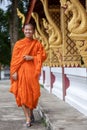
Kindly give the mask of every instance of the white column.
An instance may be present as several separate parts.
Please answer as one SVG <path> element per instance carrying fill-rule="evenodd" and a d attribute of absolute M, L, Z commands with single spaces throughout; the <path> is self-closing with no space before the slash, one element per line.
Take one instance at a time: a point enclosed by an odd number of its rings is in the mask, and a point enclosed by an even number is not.
<path fill-rule="evenodd" d="M 41 70 L 41 74 L 39 78 L 39 82 L 42 86 L 43 84 L 43 67 Z"/>
<path fill-rule="evenodd" d="M 87 75 L 86 68 L 65 68 L 65 72 L 70 81 L 70 85 L 66 92 L 66 94 L 65 101 L 67 102 L 78 110 L 82 113 L 86 115 L 87 115 Z"/>
<path fill-rule="evenodd" d="M 45 81 L 44 86 L 50 93 L 51 85 L 51 78 L 50 67 L 48 65 L 47 67 L 43 67 L 43 69 L 45 72 Z"/>
<path fill-rule="evenodd" d="M 53 85 L 52 91 L 53 95 L 54 93 L 58 98 L 63 99 L 63 95 L 62 82 L 62 68 L 58 67 L 53 67 L 52 66 L 51 71 L 55 77 L 55 81 Z"/>

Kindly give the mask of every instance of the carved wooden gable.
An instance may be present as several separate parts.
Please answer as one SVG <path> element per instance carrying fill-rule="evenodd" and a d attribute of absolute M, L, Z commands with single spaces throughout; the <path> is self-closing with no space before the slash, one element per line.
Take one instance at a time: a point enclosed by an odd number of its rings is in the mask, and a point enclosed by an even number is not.
<path fill-rule="evenodd" d="M 80 56 L 81 56 L 84 63 L 84 67 L 87 67 L 87 46 L 86 48 L 87 44 L 86 46 L 87 42 L 87 20 L 86 5 L 86 1 L 84 0 L 60 0 L 62 7 L 66 8 L 64 12 L 64 15 L 65 13 L 66 17 L 69 17 L 69 21 L 67 23 L 67 28 L 69 32 L 69 35 L 68 35 L 71 40 L 72 38 L 72 42 L 73 40 L 75 44 L 79 55 L 80 55 L 78 58 L 78 60 Z"/>
<path fill-rule="evenodd" d="M 29 21 L 31 17 L 35 20 L 36 24 L 36 30 L 35 35 L 34 37 L 41 41 L 45 48 L 47 52 L 48 57 L 44 64 L 44 65 L 49 66 L 57 66 L 76 67 L 81 66 L 81 60 L 83 60 L 86 67 L 87 65 L 87 51 L 86 47 L 87 33 L 87 20 L 86 5 L 86 1 L 84 0 L 30 0 L 30 4 L 27 16 L 25 22 L 29 22 Z"/>

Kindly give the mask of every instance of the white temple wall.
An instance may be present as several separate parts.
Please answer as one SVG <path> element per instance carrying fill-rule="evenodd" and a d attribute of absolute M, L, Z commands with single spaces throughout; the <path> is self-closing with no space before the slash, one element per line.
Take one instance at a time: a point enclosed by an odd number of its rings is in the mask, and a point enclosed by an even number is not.
<path fill-rule="evenodd" d="M 87 115 L 87 72 L 86 68 L 65 68 L 65 74 L 67 74 L 67 76 L 70 82 L 70 86 L 69 87 L 66 91 L 65 101 L 71 105 L 84 114 Z"/>
<path fill-rule="evenodd" d="M 62 75 L 63 73 L 63 71 L 61 67 L 43 67 L 42 72 L 44 71 L 45 75 L 44 80 L 44 82 L 42 82 L 46 90 L 57 96 L 59 98 L 63 100 L 63 96 L 65 96 L 65 103 L 66 102 L 68 103 L 78 110 L 85 115 L 87 115 L 87 69 L 85 68 L 64 68 L 64 76 Z M 64 94 L 63 87 L 65 87 L 65 95 Z M 65 86 L 62 85 L 66 84 L 65 85 Z M 62 82 L 64 81 L 64 83 Z M 63 79 L 64 77 L 64 80 Z"/>

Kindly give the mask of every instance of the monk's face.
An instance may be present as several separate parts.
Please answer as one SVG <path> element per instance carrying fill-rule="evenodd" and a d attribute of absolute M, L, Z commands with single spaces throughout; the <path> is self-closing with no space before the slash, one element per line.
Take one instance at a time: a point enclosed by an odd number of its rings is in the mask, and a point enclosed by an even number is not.
<path fill-rule="evenodd" d="M 33 37 L 34 31 L 35 33 L 33 25 L 29 24 L 27 25 L 25 25 L 24 29 L 24 33 L 25 37 L 30 38 L 32 39 Z"/>

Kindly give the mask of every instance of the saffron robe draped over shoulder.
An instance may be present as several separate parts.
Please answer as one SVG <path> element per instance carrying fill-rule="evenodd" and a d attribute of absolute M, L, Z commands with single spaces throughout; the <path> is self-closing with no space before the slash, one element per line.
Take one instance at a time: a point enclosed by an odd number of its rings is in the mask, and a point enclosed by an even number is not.
<path fill-rule="evenodd" d="M 10 75 L 15 74 L 13 73 L 17 72 L 17 80 L 13 80 L 11 76 L 11 83 L 10 92 L 14 94 L 16 98 L 17 105 L 20 106 L 25 105 L 31 109 L 36 108 L 40 94 L 40 87 L 38 77 L 40 73 L 43 61 L 46 59 L 46 53 L 41 43 L 36 40 L 31 40 L 27 38 L 24 38 L 24 39 L 17 41 L 15 45 L 13 50 L 11 62 L 10 69 Z M 34 57 L 34 59 L 29 61 L 24 60 L 23 57 L 25 55 L 29 55 Z"/>

